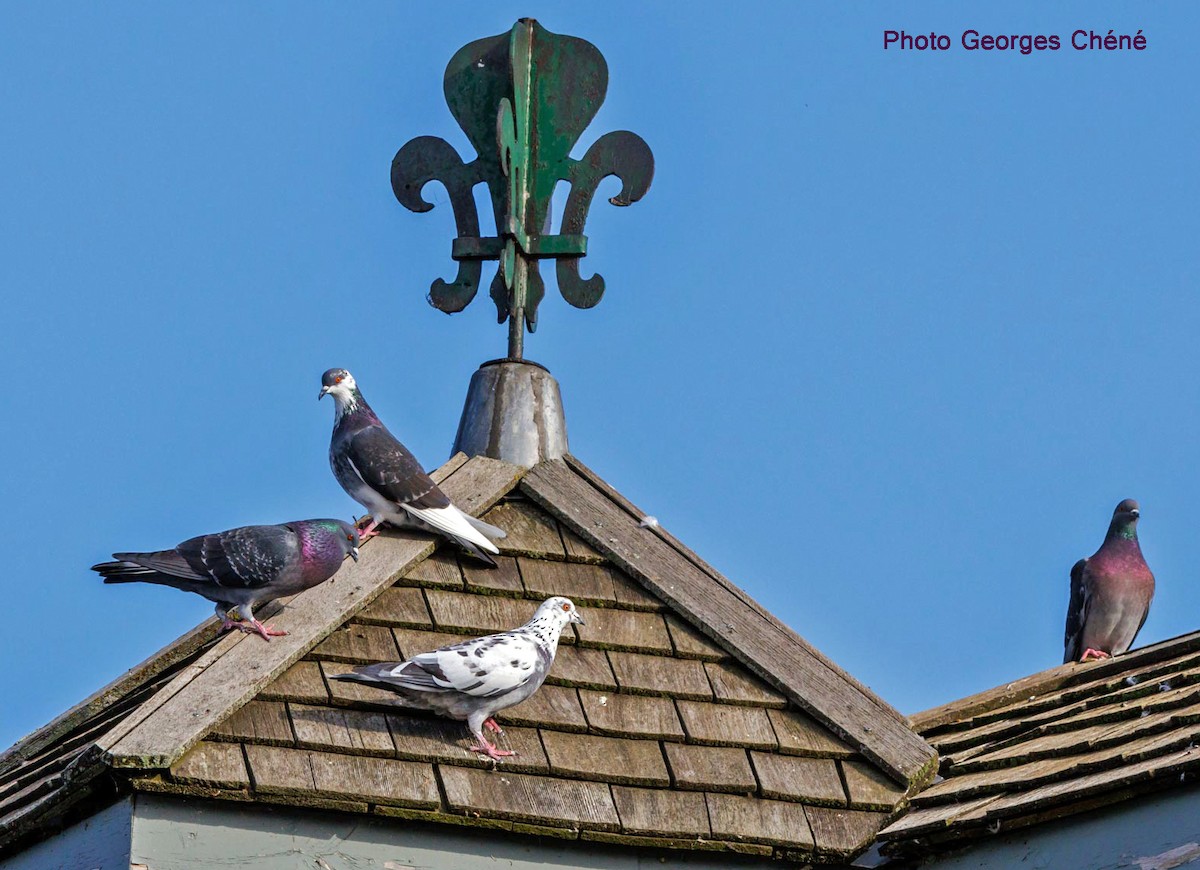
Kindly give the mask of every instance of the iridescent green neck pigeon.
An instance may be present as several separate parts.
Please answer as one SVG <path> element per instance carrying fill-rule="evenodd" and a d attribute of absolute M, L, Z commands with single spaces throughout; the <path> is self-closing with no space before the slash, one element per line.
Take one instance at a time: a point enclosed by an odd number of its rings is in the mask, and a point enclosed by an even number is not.
<path fill-rule="evenodd" d="M 331 394 L 335 402 L 335 423 L 330 446 L 329 459 L 334 475 L 347 493 L 370 512 L 373 521 L 360 533 L 365 538 L 375 535 L 377 526 L 385 521 L 401 526 L 415 527 L 447 537 L 481 560 L 495 567 L 496 562 L 488 555 L 500 552 L 490 539 L 502 539 L 507 535 L 500 529 L 468 515 L 457 508 L 424 471 L 413 455 L 391 434 L 366 402 L 352 375 L 343 368 L 324 372 L 319 399 Z"/>
<path fill-rule="evenodd" d="M 359 537 L 354 526 L 336 519 L 312 519 L 276 525 L 247 526 L 189 539 L 170 551 L 114 553 L 114 561 L 91 566 L 109 583 L 148 582 L 194 592 L 216 603 L 216 613 L 222 620 L 221 631 L 233 629 L 256 633 L 265 639 L 286 634 L 261 623 L 253 616 L 253 607 L 312 588 L 334 575 L 348 554 L 357 562 Z M 228 618 L 230 610 L 236 610 L 241 622 Z"/>
<path fill-rule="evenodd" d="M 1071 571 L 1071 592 L 1066 621 L 1064 662 L 1109 658 L 1129 649 L 1145 621 L 1155 589 L 1155 579 L 1141 553 L 1136 528 L 1140 513 L 1137 501 L 1126 499 L 1117 506 L 1103 544 L 1094 555 L 1075 564 Z"/>
<path fill-rule="evenodd" d="M 585 624 L 573 603 L 567 598 L 556 596 L 545 600 L 526 624 L 510 631 L 449 645 L 414 657 L 404 662 L 387 662 L 356 667 L 349 673 L 330 675 L 333 679 L 361 682 L 397 693 L 406 706 L 427 710 L 454 719 L 465 720 L 478 743 L 470 748 L 497 760 L 516 753 L 499 749 L 484 737 L 483 728 L 498 734 L 503 732 L 492 716 L 533 696 L 543 683 L 553 663 L 561 631 L 570 623 Z"/>

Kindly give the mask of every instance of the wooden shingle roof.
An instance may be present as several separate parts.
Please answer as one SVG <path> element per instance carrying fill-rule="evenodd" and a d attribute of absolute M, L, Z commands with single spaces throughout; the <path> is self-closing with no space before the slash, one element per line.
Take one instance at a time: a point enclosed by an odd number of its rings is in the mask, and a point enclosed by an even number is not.
<path fill-rule="evenodd" d="M 103 696 L 110 699 L 28 738 L 0 759 L 0 844 L 68 817 L 72 800 L 130 789 L 289 804 L 604 842 L 737 852 L 806 860 L 843 860 L 867 847 L 879 829 L 934 772 L 934 754 L 897 713 L 845 674 L 663 530 L 641 526 L 643 514 L 576 460 L 545 462 L 529 470 L 478 457 L 457 457 L 436 473 L 455 502 L 508 531 L 498 569 L 488 570 L 419 534 L 387 533 L 363 546 L 360 564 L 290 601 L 271 621 L 291 633 L 268 644 L 239 634 L 213 641 L 213 620 Z M 496 767 L 469 751 L 465 726 L 402 709 L 388 692 L 327 678 L 351 664 L 404 658 L 451 641 L 512 627 L 526 620 L 539 601 L 552 594 L 571 596 L 588 622 L 563 636 L 548 682 L 534 697 L 498 717 L 517 756 Z M 13 790 L 45 770 L 50 776 L 33 801 Z"/>
<path fill-rule="evenodd" d="M 912 726 L 938 750 L 941 760 L 939 780 L 914 798 L 909 812 L 879 834 L 886 853 L 916 854 L 1059 818 L 1149 792 L 1194 784 L 1200 765 L 1200 663 L 1200 631 L 1102 661 L 1063 665 L 912 717 Z"/>

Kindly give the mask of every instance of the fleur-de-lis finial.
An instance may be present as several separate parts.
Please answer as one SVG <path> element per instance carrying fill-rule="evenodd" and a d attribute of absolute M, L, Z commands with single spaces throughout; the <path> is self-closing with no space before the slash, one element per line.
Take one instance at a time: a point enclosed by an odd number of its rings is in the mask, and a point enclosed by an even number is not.
<path fill-rule="evenodd" d="M 570 304 L 584 309 L 597 305 L 605 289 L 601 275 L 581 278 L 578 261 L 587 253 L 586 217 L 600 180 L 613 174 L 622 180 L 622 190 L 609 202 L 623 207 L 639 200 L 651 186 L 654 160 L 647 144 L 634 133 L 619 130 L 600 137 L 578 161 L 568 155 L 602 104 L 607 88 L 607 64 L 598 50 L 585 40 L 549 32 L 532 19 L 520 19 L 508 33 L 471 42 L 452 56 L 444 75 L 444 91 L 449 108 L 479 155 L 467 164 L 444 139 L 425 136 L 411 140 L 398 151 L 392 163 L 391 182 L 398 201 L 411 210 L 424 213 L 434 207 L 420 195 L 424 185 L 437 179 L 447 188 L 458 231 L 451 250 L 459 269 L 454 281 L 434 280 L 429 296 L 430 304 L 449 314 L 466 308 L 478 291 L 484 259 L 500 261 L 490 292 L 501 323 L 509 320 L 509 359 L 523 358 L 523 326 L 534 332 L 544 286 L 539 270 L 540 259 L 556 259 L 559 291 Z M 497 235 L 482 237 L 472 188 L 486 182 L 492 199 Z M 550 233 L 550 204 L 555 185 L 562 180 L 571 185 L 558 235 Z"/>

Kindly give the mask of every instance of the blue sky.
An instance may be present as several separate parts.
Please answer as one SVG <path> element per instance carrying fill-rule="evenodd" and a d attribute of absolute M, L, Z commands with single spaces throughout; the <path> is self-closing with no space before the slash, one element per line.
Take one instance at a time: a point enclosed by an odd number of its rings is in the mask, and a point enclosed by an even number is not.
<path fill-rule="evenodd" d="M 658 167 L 651 192 L 635 207 L 595 206 L 584 273 L 602 272 L 609 291 L 593 311 L 570 309 L 551 285 L 526 355 L 550 367 L 562 386 L 573 452 L 832 658 L 904 712 L 913 712 L 1058 663 L 1070 565 L 1099 546 L 1113 506 L 1124 496 L 1142 501 L 1142 545 L 1159 584 L 1141 643 L 1200 629 L 1200 588 L 1189 558 L 1200 522 L 1197 252 L 1197 7 L 1188 4 L 1034 3 L 975 11 L 962 4 L 718 4 L 714 3 L 275 4 L 9 4 L 0 37 L 0 247 L 5 301 L 0 346 L 8 389 L 0 424 L 9 559 L 0 583 L 9 611 L 0 646 L 0 746 L 37 727 L 208 616 L 208 603 L 169 589 L 103 586 L 87 567 L 115 550 L 163 548 L 196 534 L 243 524 L 356 513 L 325 461 L 332 410 L 313 401 L 323 369 L 348 366 L 379 413 L 429 467 L 447 458 L 470 373 L 505 347 L 487 299 L 450 318 L 424 302 L 432 278 L 451 275 L 452 217 L 441 189 L 426 191 L 439 208 L 416 216 L 394 201 L 387 176 L 394 151 L 415 135 L 442 135 L 471 157 L 440 96 L 444 63 L 465 42 L 504 31 L 522 14 L 597 44 L 610 63 L 609 97 L 577 153 L 608 129 L 634 129 L 652 146 Z M 956 43 L 962 31 L 1069 35 L 1078 27 L 1146 35 L 1146 52 L 967 53 Z M 951 52 L 883 51 L 884 29 L 950 33 Z"/>

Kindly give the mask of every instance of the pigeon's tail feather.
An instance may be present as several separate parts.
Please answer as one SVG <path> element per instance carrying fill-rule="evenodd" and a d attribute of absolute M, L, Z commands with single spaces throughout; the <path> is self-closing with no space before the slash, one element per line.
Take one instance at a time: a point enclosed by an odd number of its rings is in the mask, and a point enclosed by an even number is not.
<path fill-rule="evenodd" d="M 446 692 L 447 687 L 438 683 L 430 673 L 412 662 L 384 662 L 375 664 L 356 666 L 348 673 L 329 675 L 334 679 L 361 682 L 408 696 L 408 692 Z"/>
<path fill-rule="evenodd" d="M 197 574 L 176 549 L 168 551 L 113 553 L 115 561 L 100 563 L 91 568 L 103 576 L 106 583 L 147 582 L 165 585 L 180 586 L 185 583 L 206 582 L 210 580 Z"/>
<path fill-rule="evenodd" d="M 105 583 L 146 582 L 154 582 L 154 577 L 160 576 L 157 572 L 126 561 L 112 561 L 95 564 L 91 569 L 101 574 Z"/>
<path fill-rule="evenodd" d="M 495 540 L 499 540 L 506 539 L 507 535 L 505 531 L 480 519 L 464 514 L 464 517 L 470 525 L 490 539 Z"/>
<path fill-rule="evenodd" d="M 456 538 L 456 542 L 460 544 L 468 554 L 494 568 L 498 567 L 498 564 L 492 556 L 473 543 L 464 541 Z"/>
<path fill-rule="evenodd" d="M 453 505 L 442 508 L 417 508 L 406 504 L 401 506 L 407 513 L 424 525 L 456 541 L 470 552 L 482 551 L 487 553 L 499 554 L 498 548 L 473 526 L 470 518 Z"/>

